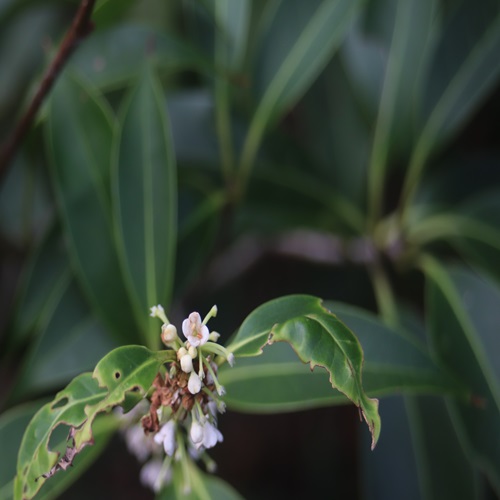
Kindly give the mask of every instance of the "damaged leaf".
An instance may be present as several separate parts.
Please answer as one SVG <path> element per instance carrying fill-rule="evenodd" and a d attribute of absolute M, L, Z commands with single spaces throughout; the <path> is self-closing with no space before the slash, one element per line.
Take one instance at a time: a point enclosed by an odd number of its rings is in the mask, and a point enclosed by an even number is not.
<path fill-rule="evenodd" d="M 271 301 L 261 306 L 249 315 L 228 347 L 238 358 L 261 355 L 263 347 L 274 342 L 288 342 L 303 362 L 310 364 L 311 370 L 317 365 L 328 370 L 331 385 L 350 399 L 360 410 L 372 433 L 372 449 L 379 438 L 381 424 L 378 409 L 378 400 L 369 398 L 363 389 L 362 381 L 363 352 L 357 337 L 335 315 L 323 307 L 320 299 L 312 296 L 302 295 L 293 295 Z"/>
<path fill-rule="evenodd" d="M 97 415 L 109 411 L 116 406 L 123 406 L 127 411 L 136 404 L 150 387 L 154 378 L 170 353 L 166 351 L 153 352 L 141 346 L 127 346 L 113 350 L 98 363 L 93 373 L 85 373 L 77 377 L 63 390 L 57 394 L 54 401 L 43 406 L 35 415 L 26 429 L 18 455 L 17 470 L 14 487 L 14 500 L 28 500 L 34 497 L 46 480 L 60 470 L 66 470 L 72 463 L 76 455 L 87 445 L 93 443 L 92 425 Z M 50 449 L 49 442 L 53 432 L 60 424 L 70 427 L 69 444 L 61 459 L 59 452 Z"/>
<path fill-rule="evenodd" d="M 14 499 L 30 499 L 37 493 L 54 467 L 58 466 L 59 452 L 49 450 L 49 441 L 52 433 L 56 427 L 63 424 L 68 426 L 78 427 L 86 420 L 85 409 L 86 405 L 93 405 L 102 400 L 106 395 L 106 390 L 100 388 L 96 380 L 92 378 L 92 373 L 85 373 L 75 378 L 64 390 L 58 393 L 53 401 L 43 406 L 35 415 L 28 426 L 22 440 L 18 455 L 17 470 L 14 487 Z"/>

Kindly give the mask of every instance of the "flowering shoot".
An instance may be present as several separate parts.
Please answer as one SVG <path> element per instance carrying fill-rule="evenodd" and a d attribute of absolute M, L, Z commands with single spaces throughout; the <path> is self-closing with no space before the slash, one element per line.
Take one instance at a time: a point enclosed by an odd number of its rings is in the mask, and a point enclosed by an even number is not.
<path fill-rule="evenodd" d="M 195 460 L 202 460 L 209 472 L 215 471 L 215 463 L 205 452 L 224 439 L 217 427 L 217 414 L 225 411 L 225 403 L 219 398 L 226 392 L 218 380 L 218 366 L 226 360 L 232 365 L 235 356 L 217 342 L 219 334 L 208 330 L 207 322 L 217 314 L 217 307 L 213 306 L 202 322 L 199 312 L 193 312 L 182 322 L 182 332 L 186 340 L 182 342 L 174 325 L 169 322 L 162 305 L 151 307 L 151 316 L 159 318 L 163 323 L 161 327 L 161 339 L 166 348 L 175 351 L 175 355 L 158 373 L 149 392 L 146 407 L 140 405 L 123 417 L 126 426 L 125 435 L 129 448 L 141 462 L 146 462 L 141 471 L 141 481 L 156 492 L 161 490 L 172 479 L 174 468 L 182 472 L 186 491 L 191 490 L 189 473 Z"/>

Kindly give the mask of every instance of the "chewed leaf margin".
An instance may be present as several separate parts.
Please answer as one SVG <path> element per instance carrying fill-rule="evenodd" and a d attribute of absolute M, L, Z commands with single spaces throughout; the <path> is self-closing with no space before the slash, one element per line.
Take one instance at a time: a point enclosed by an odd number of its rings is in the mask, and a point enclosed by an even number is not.
<path fill-rule="evenodd" d="M 60 470 L 68 468 L 72 463 L 74 458 L 86 446 L 94 442 L 92 426 L 97 415 L 109 411 L 117 406 L 126 406 L 127 411 L 141 399 L 150 387 L 161 366 L 171 354 L 167 351 L 154 352 L 142 346 L 124 346 L 116 349 L 107 354 L 97 365 L 93 373 L 85 373 L 77 377 L 63 390 L 58 393 L 53 401 L 42 407 L 32 419 L 26 430 L 19 450 L 14 490 L 14 500 L 28 500 L 34 497 L 46 480 Z M 68 445 L 61 459 L 59 452 L 50 450 L 49 446 L 50 438 L 55 428 L 63 424 L 69 427 Z"/>
<path fill-rule="evenodd" d="M 259 307 L 249 315 L 228 347 L 237 357 L 259 356 L 265 346 L 277 342 L 286 342 L 290 344 L 301 361 L 309 364 L 312 370 L 316 365 L 328 370 L 331 386 L 346 395 L 360 410 L 372 434 L 372 450 L 380 435 L 381 423 L 378 411 L 378 400 L 369 398 L 364 391 L 362 384 L 362 368 L 364 360 L 362 348 L 357 338 L 352 331 L 324 306 L 321 298 L 305 295 L 292 295 L 273 300 Z"/>

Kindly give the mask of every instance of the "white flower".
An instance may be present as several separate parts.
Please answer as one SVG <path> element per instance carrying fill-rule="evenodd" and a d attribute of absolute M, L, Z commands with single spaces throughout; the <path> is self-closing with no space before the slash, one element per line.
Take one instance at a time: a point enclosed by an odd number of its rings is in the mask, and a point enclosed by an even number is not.
<path fill-rule="evenodd" d="M 199 393 L 201 389 L 201 379 L 195 371 L 192 371 L 188 382 L 188 389 L 190 393 L 194 395 L 195 394 Z"/>
<path fill-rule="evenodd" d="M 223 441 L 223 437 L 220 431 L 214 426 L 207 421 L 204 426 L 203 446 L 208 449 L 214 447 L 217 443 Z"/>
<path fill-rule="evenodd" d="M 190 437 L 192 442 L 196 448 L 198 448 L 202 445 L 204 437 L 204 429 L 202 425 L 196 420 L 193 420 L 190 430 Z"/>
<path fill-rule="evenodd" d="M 154 437 L 155 442 L 159 444 L 163 444 L 165 452 L 168 456 L 173 456 L 176 447 L 175 432 L 175 423 L 173 420 L 169 420 L 166 424 L 164 424 Z"/>
<path fill-rule="evenodd" d="M 180 360 L 181 368 L 185 373 L 189 373 L 193 371 L 192 357 L 188 354 L 183 355 Z"/>
<path fill-rule="evenodd" d="M 200 315 L 196 312 L 192 312 L 187 319 L 183 320 L 182 329 L 184 335 L 191 345 L 195 347 L 205 344 L 207 342 L 209 335 L 209 331 L 206 325 L 202 324 Z"/>
<path fill-rule="evenodd" d="M 152 459 L 143 466 L 140 472 L 140 479 L 142 484 L 150 488 L 157 493 L 167 484 L 169 483 L 172 477 L 172 471 L 170 467 L 163 467 L 163 463 L 161 459 Z"/>
<path fill-rule="evenodd" d="M 223 441 L 223 437 L 219 430 L 213 425 L 209 422 L 205 420 L 202 424 L 196 420 L 193 420 L 190 431 L 190 436 L 192 443 L 198 451 L 202 446 L 206 449 L 214 447 L 217 443 Z"/>

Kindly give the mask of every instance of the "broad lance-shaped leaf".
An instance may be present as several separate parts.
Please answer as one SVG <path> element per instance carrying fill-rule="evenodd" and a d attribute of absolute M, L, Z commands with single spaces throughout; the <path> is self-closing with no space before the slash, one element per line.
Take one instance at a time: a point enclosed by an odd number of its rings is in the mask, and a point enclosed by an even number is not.
<path fill-rule="evenodd" d="M 363 386 L 368 395 L 377 397 L 401 393 L 410 394 L 428 393 L 465 395 L 466 389 L 444 370 L 436 364 L 424 346 L 414 337 L 389 327 L 373 314 L 359 308 L 341 303 L 325 302 L 325 306 L 340 318 L 356 335 L 363 348 L 364 357 L 363 372 Z M 225 364 L 220 367 L 219 379 L 227 391 L 225 399 L 228 408 L 251 413 L 273 413 L 344 404 L 348 399 L 339 392 L 331 390 L 327 373 L 323 370 L 310 371 L 307 366 L 300 362 L 290 346 L 284 343 L 265 350 L 261 356 L 239 359 L 237 364 L 232 368 Z"/>
<path fill-rule="evenodd" d="M 112 235 L 111 206 L 109 191 L 109 180 L 112 151 L 113 120 L 105 101 L 96 94 L 95 89 L 65 73 L 59 79 L 49 102 L 49 111 L 46 130 L 46 142 L 49 153 L 52 178 L 69 250 L 70 262 L 90 304 L 109 329 L 115 333 L 118 339 L 137 340 L 137 329 L 132 326 L 134 322 L 118 262 L 118 258 Z"/>
<path fill-rule="evenodd" d="M 176 223 L 177 189 L 175 163 L 164 101 L 161 94 L 160 85 L 147 68 L 138 84 L 133 88 L 124 108 L 120 130 L 116 138 L 116 160 L 113 172 L 113 206 L 116 218 L 117 245 L 121 264 L 136 315 L 137 323 L 142 325 L 142 332 L 148 332 L 147 345 L 152 348 L 158 347 L 159 338 L 153 320 L 144 314 L 152 304 L 167 304 L 170 300 L 173 276 L 176 241 Z"/>
<path fill-rule="evenodd" d="M 160 367 L 170 355 L 168 351 L 153 352 L 142 346 L 125 346 L 112 351 L 98 363 L 93 373 L 86 373 L 77 377 L 63 390 L 57 394 L 54 401 L 45 405 L 34 417 L 30 423 L 23 438 L 18 456 L 17 473 L 14 489 L 16 500 L 28 500 L 34 496 L 46 480 L 56 472 L 69 466 L 76 455 L 87 445 L 93 443 L 92 426 L 97 415 L 109 411 L 114 407 L 120 405 L 127 409 L 136 404 L 149 388 Z M 49 442 L 54 429 L 60 425 L 70 426 L 69 444 L 63 457 L 59 460 L 59 452 L 49 450 Z"/>
<path fill-rule="evenodd" d="M 235 355 L 240 357 L 261 355 L 263 346 L 277 342 L 289 342 L 303 363 L 309 363 L 312 369 L 316 366 L 324 367 L 329 373 L 331 385 L 344 394 L 360 408 L 372 434 L 372 449 L 379 438 L 381 424 L 378 412 L 378 400 L 368 398 L 363 389 L 361 375 L 363 360 L 362 348 L 354 334 L 333 314 L 322 306 L 321 299 L 305 295 L 293 295 L 271 301 L 259 307 L 245 320 L 237 334 L 228 347 Z"/>
<path fill-rule="evenodd" d="M 500 494 L 500 440 L 498 432 L 500 424 L 500 343 L 498 332 L 498 317 L 496 313 L 500 307 L 500 290 L 494 283 L 464 267 L 456 266 L 443 266 L 430 258 L 423 260 L 423 266 L 428 276 L 427 301 L 429 312 L 429 330 L 435 352 L 442 362 L 471 388 L 473 396 L 469 402 L 454 400 L 448 401 L 448 409 L 461 443 L 464 447 L 470 460 L 487 475 L 496 492 Z"/>

